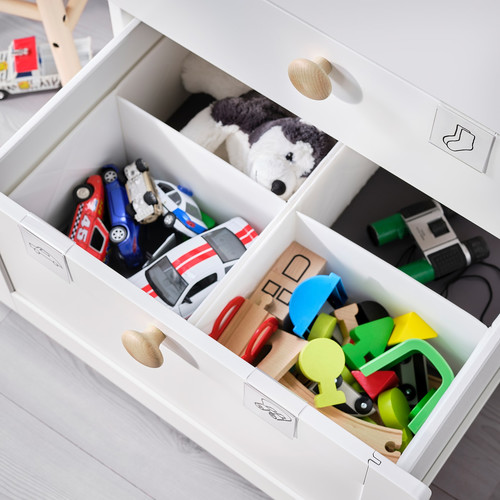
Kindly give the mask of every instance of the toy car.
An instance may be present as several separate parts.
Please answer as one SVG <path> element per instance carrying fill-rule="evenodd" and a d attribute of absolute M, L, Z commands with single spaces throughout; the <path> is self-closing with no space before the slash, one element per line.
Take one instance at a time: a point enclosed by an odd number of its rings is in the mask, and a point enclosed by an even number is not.
<path fill-rule="evenodd" d="M 104 262 L 109 242 L 109 234 L 102 220 L 104 209 L 104 202 L 105 194 L 102 180 L 99 175 L 91 175 L 85 183 L 78 186 L 73 190 L 73 196 L 77 204 L 70 229 L 69 236 L 75 243 L 100 260 Z"/>
<path fill-rule="evenodd" d="M 143 263 L 143 253 L 139 245 L 139 226 L 127 212 L 126 208 L 128 203 L 128 199 L 125 187 L 119 180 L 119 170 L 114 164 L 107 164 L 101 168 L 101 175 L 104 182 L 110 223 L 110 228 L 109 235 L 111 243 L 117 246 L 120 255 L 128 267 L 136 267 Z"/>
<path fill-rule="evenodd" d="M 337 389 L 343 392 L 346 398 L 346 402 L 341 404 L 334 405 L 335 407 L 344 412 L 357 417 L 364 417 L 369 416 L 375 413 L 377 409 L 373 403 L 372 399 L 365 394 L 362 394 L 356 391 L 351 385 L 344 381 L 343 377 L 340 374 L 335 380 L 335 384 Z M 318 383 L 312 381 L 307 384 L 308 389 L 312 391 L 315 395 L 319 393 L 318 387 Z"/>
<path fill-rule="evenodd" d="M 127 212 L 138 222 L 142 224 L 152 223 L 162 214 L 163 210 L 158 198 L 156 187 L 149 174 L 149 167 L 142 159 L 138 159 L 126 166 L 123 170 L 126 180 L 125 185 L 128 198 L 130 203 L 127 207 Z"/>
<path fill-rule="evenodd" d="M 254 229 L 240 217 L 236 217 L 199 235 L 187 240 L 171 249 L 155 261 L 145 267 L 128 279 L 154 298 L 163 302 L 175 312 L 185 318 L 191 315 L 206 297 L 216 284 L 231 268 L 251 244 L 257 235 Z"/>
<path fill-rule="evenodd" d="M 172 228 L 179 232 L 191 237 L 206 231 L 208 227 L 202 219 L 202 215 L 198 206 L 192 198 L 192 192 L 188 189 L 182 186 L 176 186 L 170 182 L 155 180 L 157 190 L 163 209 L 163 217 L 164 223 L 167 228 Z"/>
<path fill-rule="evenodd" d="M 37 45 L 35 36 L 13 40 L 7 50 L 0 51 L 0 100 L 7 98 L 11 94 L 22 94 L 37 91 L 57 89 L 61 88 L 61 79 L 58 73 L 49 43 Z M 90 38 L 75 39 L 75 44 L 81 65 L 85 65 L 92 58 Z"/>

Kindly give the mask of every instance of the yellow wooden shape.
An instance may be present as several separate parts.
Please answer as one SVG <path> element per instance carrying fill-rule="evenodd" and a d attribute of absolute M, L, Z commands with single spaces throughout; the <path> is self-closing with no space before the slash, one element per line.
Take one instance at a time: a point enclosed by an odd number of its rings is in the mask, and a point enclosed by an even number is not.
<path fill-rule="evenodd" d="M 409 339 L 415 338 L 425 340 L 439 336 L 419 315 L 414 312 L 411 312 L 394 318 L 394 328 L 391 336 L 388 342 L 387 346 L 393 346 Z"/>
<path fill-rule="evenodd" d="M 315 406 L 319 408 L 332 405 L 341 404 L 346 402 L 345 394 L 341 391 L 337 390 L 335 380 L 341 373 L 345 364 L 345 358 L 343 350 L 335 341 L 325 338 L 317 338 L 307 343 L 299 355 L 298 364 L 300 371 L 309 379 L 318 383 L 319 394 L 316 395 L 314 399 Z"/>

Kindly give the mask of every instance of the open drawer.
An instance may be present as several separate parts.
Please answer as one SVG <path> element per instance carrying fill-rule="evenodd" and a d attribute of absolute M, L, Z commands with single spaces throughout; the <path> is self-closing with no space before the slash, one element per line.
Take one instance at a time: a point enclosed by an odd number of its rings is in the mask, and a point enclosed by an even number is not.
<path fill-rule="evenodd" d="M 375 164 L 339 143 L 287 204 L 215 156 L 198 147 L 163 122 L 186 96 L 180 86 L 179 67 L 188 50 L 141 23 L 133 22 L 0 151 L 3 194 L 0 198 L 0 230 L 9 238 L 1 238 L 0 253 L 9 281 L 0 290 L 0 299 L 169 422 L 275 498 L 329 498 L 332 486 L 344 498 L 378 498 L 385 493 L 392 498 L 429 498 L 429 489 L 419 481 L 430 482 L 497 381 L 496 356 L 500 333 L 497 319 L 490 328 L 328 228 L 377 168 Z M 413 307 L 441 333 L 436 345 L 455 371 L 457 378 L 396 465 L 326 418 L 303 401 L 207 336 L 211 323 L 225 303 L 235 294 L 248 294 L 286 245 L 295 239 L 325 257 L 331 270 L 342 276 L 351 294 L 381 299 L 394 315 Z M 147 159 L 155 176 L 165 175 L 192 188 L 202 208 L 220 223 L 238 214 L 250 223 L 261 235 L 189 320 L 182 319 L 110 268 L 81 249 L 62 233 L 71 188 L 106 162 L 124 164 L 140 156 Z M 131 359 L 119 340 L 124 330 L 144 331 L 153 326 L 166 335 L 160 348 L 166 362 L 158 369 L 147 368 Z M 296 426 L 291 434 L 282 433 L 244 406 L 248 391 L 270 398 L 292 415 Z M 326 220 L 313 200 L 334 178 L 340 194 L 329 206 Z"/>

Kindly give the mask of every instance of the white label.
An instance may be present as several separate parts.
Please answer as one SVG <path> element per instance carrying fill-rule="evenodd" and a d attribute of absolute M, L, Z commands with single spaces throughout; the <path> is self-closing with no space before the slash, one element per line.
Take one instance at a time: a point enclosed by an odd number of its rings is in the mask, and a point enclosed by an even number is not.
<path fill-rule="evenodd" d="M 487 165 L 492 145 L 495 138 L 495 134 L 481 126 L 468 120 L 449 109 L 442 106 L 438 106 L 431 134 L 430 141 L 434 145 L 480 172 L 485 172 Z"/>
<path fill-rule="evenodd" d="M 295 437 L 298 418 L 268 397 L 246 382 L 244 392 L 244 405 L 251 411 L 279 430 L 284 434 L 291 439 Z"/>
<path fill-rule="evenodd" d="M 68 266 L 64 255 L 49 244 L 32 233 L 22 226 L 21 230 L 28 255 L 29 255 L 50 270 L 66 281 L 71 283 L 71 278 Z"/>

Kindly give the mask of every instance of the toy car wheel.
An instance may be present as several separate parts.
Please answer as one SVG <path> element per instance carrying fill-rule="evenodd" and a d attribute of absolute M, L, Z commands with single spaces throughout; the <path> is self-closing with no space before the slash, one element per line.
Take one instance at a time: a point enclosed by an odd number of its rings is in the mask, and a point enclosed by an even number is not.
<path fill-rule="evenodd" d="M 174 213 L 170 212 L 168 212 L 165 216 L 163 220 L 165 227 L 170 228 L 171 228 L 174 226 L 176 219 L 176 217 Z"/>
<path fill-rule="evenodd" d="M 0 90 L 0 100 L 4 100 L 8 98 L 9 94 L 9 93 L 3 90 Z"/>
<path fill-rule="evenodd" d="M 126 207 L 125 208 L 125 212 L 127 212 L 134 220 L 137 213 L 137 212 L 132 204 L 133 203 L 128 203 Z"/>
<path fill-rule="evenodd" d="M 134 208 L 132 203 L 128 203 L 125 208 L 128 215 L 132 217 L 133 218 L 135 218 L 136 214 L 136 210 Z"/>
<path fill-rule="evenodd" d="M 73 194 L 74 197 L 77 202 L 82 202 L 88 200 L 92 195 L 94 191 L 94 187 L 89 184 L 83 184 L 78 186 L 74 189 Z"/>
<path fill-rule="evenodd" d="M 109 233 L 110 241 L 115 244 L 116 244 L 120 243 L 126 239 L 127 235 L 127 229 L 123 226 L 114 226 Z"/>
<path fill-rule="evenodd" d="M 120 183 L 125 184 L 126 184 L 127 180 L 128 180 L 125 174 L 123 169 L 120 169 L 118 172 L 118 179 Z"/>
<path fill-rule="evenodd" d="M 141 159 L 137 159 L 135 163 L 136 165 L 137 170 L 140 172 L 144 172 L 149 170 L 149 168 L 147 164 Z"/>
<path fill-rule="evenodd" d="M 417 393 L 415 387 L 409 384 L 403 384 L 399 386 L 399 388 L 403 393 L 408 401 L 412 401 L 417 395 Z"/>
<path fill-rule="evenodd" d="M 373 407 L 373 401 L 367 396 L 361 396 L 354 402 L 354 407 L 357 413 L 361 415 L 365 415 L 371 412 L 371 411 Z"/>
<path fill-rule="evenodd" d="M 105 183 L 108 184 L 114 182 L 117 178 L 118 176 L 115 170 L 111 169 L 107 169 L 103 172 L 102 176 Z"/>
<path fill-rule="evenodd" d="M 148 191 L 144 194 L 143 198 L 145 202 L 149 205 L 156 205 L 158 202 L 157 198 L 153 192 L 152 191 Z"/>

